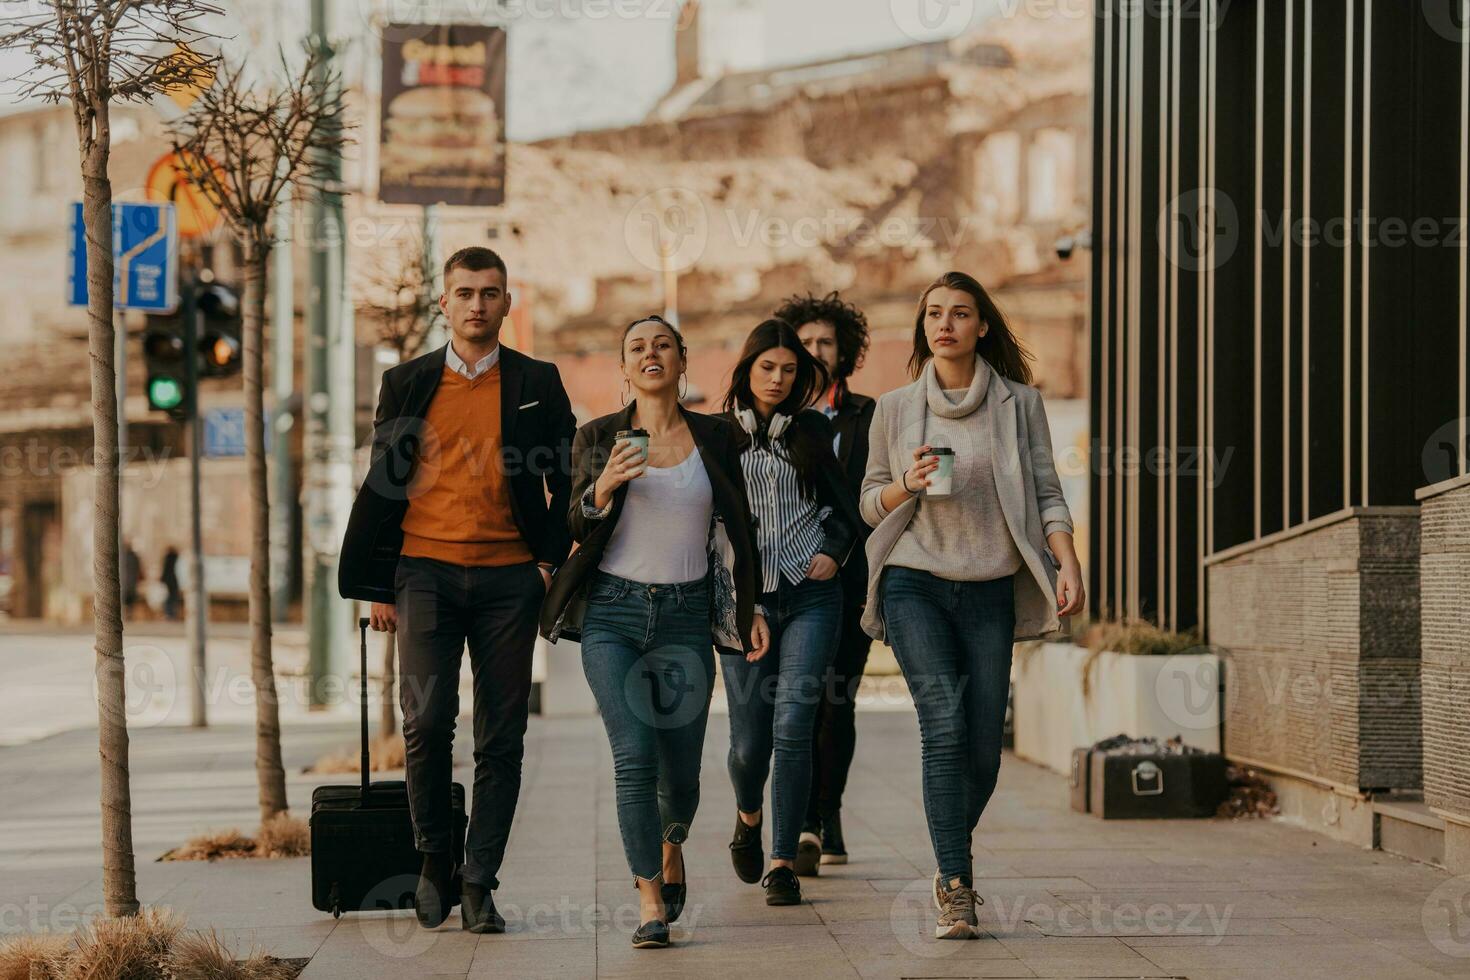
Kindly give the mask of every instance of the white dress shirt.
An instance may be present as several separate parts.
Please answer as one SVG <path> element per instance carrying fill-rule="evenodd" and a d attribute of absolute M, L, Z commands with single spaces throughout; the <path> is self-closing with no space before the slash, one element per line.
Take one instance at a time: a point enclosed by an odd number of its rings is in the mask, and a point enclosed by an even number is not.
<path fill-rule="evenodd" d="M 498 343 L 490 353 L 481 358 L 472 366 L 465 362 L 455 350 L 452 341 L 446 345 L 446 364 L 457 373 L 469 380 L 474 380 L 490 370 L 498 361 L 500 350 Z"/>

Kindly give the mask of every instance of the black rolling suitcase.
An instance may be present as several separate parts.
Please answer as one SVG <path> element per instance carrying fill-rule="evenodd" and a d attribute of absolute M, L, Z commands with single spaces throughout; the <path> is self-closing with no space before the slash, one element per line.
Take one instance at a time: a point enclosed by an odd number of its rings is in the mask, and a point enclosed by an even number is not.
<path fill-rule="evenodd" d="M 416 849 L 405 781 L 370 781 L 367 691 L 367 618 L 359 620 L 361 660 L 361 784 L 319 786 L 313 793 L 310 820 L 313 906 L 317 909 L 337 916 L 349 911 L 412 909 L 422 858 Z M 453 847 L 455 865 L 462 864 L 467 821 L 464 785 L 452 783 Z"/>

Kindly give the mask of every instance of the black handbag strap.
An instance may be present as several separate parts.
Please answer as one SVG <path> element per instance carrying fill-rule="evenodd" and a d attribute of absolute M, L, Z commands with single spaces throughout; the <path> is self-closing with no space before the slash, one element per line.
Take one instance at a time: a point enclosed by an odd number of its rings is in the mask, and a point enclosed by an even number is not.
<path fill-rule="evenodd" d="M 370 769 L 367 676 L 368 671 L 367 656 L 367 633 L 370 620 L 366 618 L 359 618 L 360 636 L 360 671 L 361 741 L 361 798 L 365 801 L 368 795 L 370 783 Z"/>

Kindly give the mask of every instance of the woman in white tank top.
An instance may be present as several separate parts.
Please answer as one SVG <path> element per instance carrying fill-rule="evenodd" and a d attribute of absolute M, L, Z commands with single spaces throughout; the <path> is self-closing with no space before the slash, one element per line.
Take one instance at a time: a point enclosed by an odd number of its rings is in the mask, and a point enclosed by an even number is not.
<path fill-rule="evenodd" d="M 713 646 L 759 659 L 769 639 L 763 618 L 756 614 L 756 546 L 733 436 L 725 422 L 681 408 L 679 386 L 687 366 L 685 345 L 676 328 L 656 316 L 630 324 L 622 340 L 625 410 L 582 426 L 573 446 L 574 487 L 569 526 L 580 547 L 556 575 L 543 610 L 542 633 L 552 639 L 580 635 L 584 671 L 598 703 L 614 759 L 619 824 L 626 857 L 640 896 L 640 925 L 632 938 L 635 948 L 659 948 L 669 945 L 668 923 L 677 919 L 688 897 L 682 848 L 698 805 L 700 764 L 714 674 Z"/>

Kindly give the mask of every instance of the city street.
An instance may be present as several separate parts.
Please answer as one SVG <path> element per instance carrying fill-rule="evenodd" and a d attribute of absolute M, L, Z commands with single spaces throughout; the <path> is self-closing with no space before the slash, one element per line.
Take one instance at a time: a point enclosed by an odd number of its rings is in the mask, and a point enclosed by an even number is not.
<path fill-rule="evenodd" d="M 1105 822 L 1067 810 L 1064 779 L 1009 756 L 977 838 L 975 857 L 984 937 L 976 943 L 943 943 L 932 940 L 931 856 L 922 816 L 914 716 L 897 710 L 859 713 L 860 743 L 844 816 L 852 862 L 804 881 L 805 902 L 798 908 L 767 908 L 758 888 L 737 882 L 725 852 L 734 802 L 723 764 L 728 719 L 714 715 L 704 756 L 703 801 L 688 850 L 690 901 L 668 951 L 636 951 L 628 944 L 637 906 L 618 840 L 607 745 L 596 719 L 531 720 L 520 806 L 497 901 L 510 926 L 506 935 L 477 937 L 460 931 L 457 912 L 439 931 L 421 931 L 410 913 L 331 917 L 310 908 L 308 860 L 160 863 L 152 860 L 193 833 L 235 827 L 249 832 L 256 817 L 251 731 L 234 723 L 201 731 L 168 725 L 133 732 L 132 787 L 140 900 L 184 913 L 191 928 L 212 928 L 242 951 L 252 945 L 279 957 L 311 958 L 302 978 L 655 976 L 840 977 L 1336 977 L 1417 978 L 1470 975 L 1463 883 L 1434 868 L 1355 848 L 1272 821 Z M 76 730 L 0 750 L 0 783 L 26 791 L 8 794 L 0 823 L 0 933 L 66 929 L 101 910 L 94 731 Z M 351 723 L 291 723 L 284 734 L 292 805 L 302 812 L 318 779 L 300 774 L 303 766 L 326 751 L 353 745 Z M 469 781 L 468 744 L 459 740 L 457 780 Z"/>

